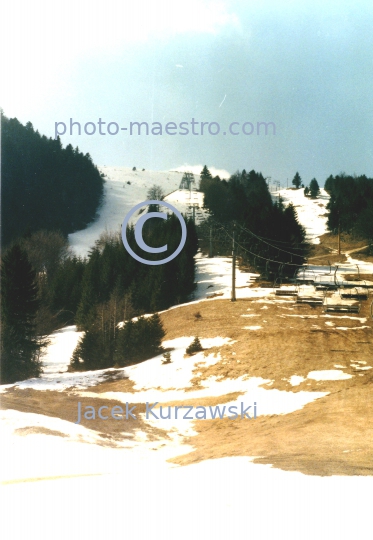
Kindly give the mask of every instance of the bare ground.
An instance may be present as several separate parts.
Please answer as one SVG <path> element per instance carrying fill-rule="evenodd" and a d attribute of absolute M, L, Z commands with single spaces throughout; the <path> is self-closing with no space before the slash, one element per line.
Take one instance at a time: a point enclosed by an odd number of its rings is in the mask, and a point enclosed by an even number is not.
<path fill-rule="evenodd" d="M 308 261 L 313 264 L 326 264 L 329 262 L 332 264 L 338 262 L 346 262 L 347 260 L 345 253 L 350 253 L 360 260 L 368 262 L 373 262 L 373 257 L 369 253 L 366 239 L 357 238 L 351 235 L 344 233 L 341 234 L 341 255 L 338 255 L 338 235 L 327 233 L 319 237 L 321 242 L 318 244 L 313 244 L 312 243 Z"/>
<path fill-rule="evenodd" d="M 291 392 L 308 391 L 322 391 L 330 394 L 293 413 L 268 416 L 260 416 L 260 403 L 256 420 L 216 420 L 194 421 L 194 428 L 199 434 L 185 441 L 194 448 L 192 452 L 178 457 L 172 461 L 182 465 L 225 456 L 256 456 L 255 461 L 283 469 L 318 475 L 373 475 L 373 370 L 361 370 L 352 365 L 358 360 L 370 366 L 373 360 L 373 335 L 369 309 L 372 298 L 362 303 L 360 314 L 346 318 L 341 315 L 325 316 L 320 307 L 297 304 L 291 299 L 239 300 L 235 303 L 218 299 L 179 307 L 160 315 L 167 333 L 166 340 L 186 335 L 204 337 L 222 336 L 231 338 L 235 343 L 208 350 L 220 353 L 222 359 L 212 366 L 198 366 L 193 382 L 193 390 L 198 389 L 202 380 L 214 375 L 220 379 L 257 376 L 274 381 L 268 389 L 274 388 Z M 114 400 L 106 401 L 99 397 L 102 391 L 135 392 L 131 381 L 124 379 L 105 382 L 94 388 L 98 398 L 78 397 L 74 390 L 55 392 L 13 389 L 2 395 L 2 407 L 59 417 L 72 422 L 76 421 L 77 401 L 97 407 L 101 405 L 124 405 Z M 135 421 L 81 421 L 85 426 L 98 431 L 102 438 L 102 444 L 111 445 L 140 429 L 154 439 L 167 438 L 167 434 L 146 424 L 139 418 Z M 291 386 L 289 379 L 292 375 L 307 377 L 309 371 L 335 369 L 335 365 L 347 366 L 342 370 L 354 376 L 350 380 L 318 381 L 307 379 L 298 386 Z M 231 394 L 199 401 L 198 405 L 213 405 L 235 399 Z M 193 405 L 186 392 L 185 402 L 171 403 Z M 261 326 L 258 330 L 244 329 L 250 326 Z M 145 404 L 138 406 L 137 413 L 144 410 Z"/>

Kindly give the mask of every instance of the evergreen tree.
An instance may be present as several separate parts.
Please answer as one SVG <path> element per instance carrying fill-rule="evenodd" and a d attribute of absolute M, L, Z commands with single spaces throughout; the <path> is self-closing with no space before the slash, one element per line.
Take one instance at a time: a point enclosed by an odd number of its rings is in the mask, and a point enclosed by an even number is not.
<path fill-rule="evenodd" d="M 57 270 L 52 283 L 51 298 L 51 308 L 57 315 L 59 321 L 62 325 L 67 323 L 74 324 L 76 313 L 81 299 L 82 291 L 82 281 L 86 265 L 86 261 L 74 256 L 63 261 Z"/>
<path fill-rule="evenodd" d="M 36 275 L 25 253 L 16 243 L 5 256 L 2 264 L 1 287 L 2 338 L 1 347 L 1 383 L 8 383 L 40 375 L 41 371 L 40 352 L 41 344 L 37 337 L 35 330 L 35 320 L 38 308 Z"/>
<path fill-rule="evenodd" d="M 212 180 L 212 176 L 209 170 L 205 164 L 200 174 L 200 184 L 199 188 L 201 192 L 202 191 L 205 192 L 209 184 Z"/>
<path fill-rule="evenodd" d="M 195 337 L 193 341 L 191 343 L 186 349 L 186 353 L 189 355 L 190 355 L 194 354 L 203 350 L 203 348 L 198 337 Z"/>
<path fill-rule="evenodd" d="M 102 288 L 100 285 L 100 261 L 101 257 L 97 248 L 94 248 L 90 254 L 89 261 L 85 269 L 82 284 L 82 290 L 81 297 L 76 316 L 76 322 L 80 330 L 86 330 L 94 323 L 96 312 L 96 307 L 102 298 Z"/>
<path fill-rule="evenodd" d="M 307 197 L 309 195 L 309 191 L 310 191 L 308 186 L 307 185 L 304 189 L 304 195 Z"/>
<path fill-rule="evenodd" d="M 320 189 L 317 181 L 314 177 L 310 182 L 309 191 L 311 198 L 317 198 L 317 197 L 320 193 Z"/>
<path fill-rule="evenodd" d="M 301 186 L 301 178 L 298 172 L 297 171 L 292 181 L 292 183 L 298 190 Z"/>
<path fill-rule="evenodd" d="M 353 232 L 358 234 L 367 239 L 371 238 L 372 233 L 370 223 L 373 204 L 373 179 L 367 177 L 363 175 L 358 177 L 348 176 L 343 173 L 335 177 L 331 176 L 325 181 L 325 190 L 330 194 L 330 198 L 327 208 L 329 212 L 328 220 L 327 224 L 330 231 L 336 232 L 339 226 L 342 232 Z"/>
<path fill-rule="evenodd" d="M 162 351 L 162 343 L 165 333 L 159 314 L 155 314 L 149 318 L 139 317 L 137 321 L 127 321 L 119 331 L 117 335 L 115 355 L 114 357 L 117 365 L 123 366 L 144 361 L 157 355 Z"/>
<path fill-rule="evenodd" d="M 92 326 L 89 330 L 87 330 L 79 341 L 73 353 L 70 363 L 69 371 L 85 371 L 89 370 L 102 369 L 111 366 L 105 360 L 104 354 L 105 352 L 102 346 L 102 336 L 100 332 L 96 327 Z"/>

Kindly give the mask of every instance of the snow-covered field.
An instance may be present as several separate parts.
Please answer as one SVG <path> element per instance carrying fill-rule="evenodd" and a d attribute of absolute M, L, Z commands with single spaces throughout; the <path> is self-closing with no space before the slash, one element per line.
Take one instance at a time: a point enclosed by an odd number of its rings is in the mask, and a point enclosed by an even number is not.
<path fill-rule="evenodd" d="M 358 538 L 362 540 L 371 538 L 370 499 L 371 482 L 369 477 L 309 477 L 299 473 L 274 470 L 268 466 L 252 464 L 248 458 L 240 457 L 218 459 L 183 467 L 170 467 L 157 452 L 129 452 L 125 457 L 118 451 L 93 445 L 79 446 L 46 436 L 42 448 L 45 459 L 59 463 L 72 460 L 76 476 L 50 481 L 6 485 L 5 489 L 7 508 L 13 507 L 22 513 L 22 518 L 15 522 L 11 513 L 3 512 L 2 531 L 6 538 L 59 539 L 103 539 L 158 540 L 223 539 L 288 540 L 341 539 Z M 28 436 L 28 457 L 31 461 L 41 451 L 40 436 Z M 91 476 L 97 464 L 102 464 L 103 475 Z M 24 459 L 24 454 L 15 446 L 15 458 Z"/>

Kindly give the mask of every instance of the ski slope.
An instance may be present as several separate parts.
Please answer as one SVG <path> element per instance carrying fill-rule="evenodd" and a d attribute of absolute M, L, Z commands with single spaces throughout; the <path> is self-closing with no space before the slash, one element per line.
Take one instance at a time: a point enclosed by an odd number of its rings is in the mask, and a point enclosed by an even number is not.
<path fill-rule="evenodd" d="M 137 204 L 148 199 L 147 194 L 148 190 L 154 185 L 160 186 L 166 195 L 165 200 L 169 202 L 184 214 L 191 217 L 190 203 L 200 205 L 202 201 L 202 194 L 194 190 L 191 199 L 189 190 L 178 190 L 183 175 L 183 171 L 142 171 L 141 169 L 134 171 L 130 168 L 122 167 L 100 167 L 100 171 L 105 175 L 104 196 L 102 205 L 98 211 L 98 218 L 85 229 L 69 235 L 69 242 L 75 253 L 80 256 L 87 256 L 89 250 L 104 231 L 118 231 L 127 213 Z M 197 218 L 199 222 L 202 218 L 202 212 L 197 209 Z M 132 220 L 137 220 L 135 215 Z M 195 177 L 198 183 L 199 178 Z"/>
<path fill-rule="evenodd" d="M 306 230 L 306 241 L 316 244 L 320 243 L 319 237 L 327 232 L 327 212 L 326 205 L 328 204 L 330 197 L 324 189 L 320 187 L 320 194 L 316 200 L 309 197 L 305 197 L 303 189 L 281 189 L 271 194 L 274 201 L 280 197 L 283 199 L 285 205 L 292 203 L 297 213 L 299 222 Z"/>
<path fill-rule="evenodd" d="M 203 194 L 195 190 L 180 190 L 179 187 L 184 171 L 143 171 L 139 169 L 135 171 L 127 167 L 100 167 L 100 171 L 105 175 L 104 196 L 102 205 L 98 211 L 98 217 L 86 229 L 69 234 L 69 242 L 75 253 L 80 256 L 87 256 L 89 250 L 104 231 L 118 231 L 126 215 L 135 205 L 147 199 L 147 192 L 154 185 L 160 186 L 166 195 L 164 200 L 170 203 L 188 217 L 192 217 L 193 213 L 191 206 L 195 206 L 195 212 L 196 222 L 199 223 L 206 217 L 206 213 L 203 209 Z M 321 194 L 316 200 L 304 196 L 303 190 L 283 189 L 271 194 L 274 200 L 280 195 L 285 204 L 292 203 L 296 209 L 299 221 L 305 227 L 308 241 L 312 243 L 319 243 L 319 236 L 327 232 L 327 214 L 326 206 L 329 200 L 329 196 L 322 187 Z M 194 175 L 197 183 L 198 183 L 198 175 Z M 137 216 L 133 216 L 134 222 Z"/>

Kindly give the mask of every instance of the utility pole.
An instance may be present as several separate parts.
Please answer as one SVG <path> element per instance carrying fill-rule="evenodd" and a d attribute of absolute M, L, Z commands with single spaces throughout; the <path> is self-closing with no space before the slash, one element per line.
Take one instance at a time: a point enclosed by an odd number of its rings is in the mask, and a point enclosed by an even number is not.
<path fill-rule="evenodd" d="M 210 225 L 209 245 L 209 258 L 212 258 L 213 257 L 212 244 L 212 228 Z"/>
<path fill-rule="evenodd" d="M 232 284 L 231 297 L 231 301 L 234 302 L 236 301 L 235 284 L 235 275 L 236 257 L 235 236 L 235 231 L 236 227 L 235 223 L 233 228 L 232 257 Z"/>
<path fill-rule="evenodd" d="M 341 253 L 341 245 L 340 228 L 340 218 L 338 221 L 338 255 L 342 254 Z"/>

